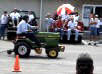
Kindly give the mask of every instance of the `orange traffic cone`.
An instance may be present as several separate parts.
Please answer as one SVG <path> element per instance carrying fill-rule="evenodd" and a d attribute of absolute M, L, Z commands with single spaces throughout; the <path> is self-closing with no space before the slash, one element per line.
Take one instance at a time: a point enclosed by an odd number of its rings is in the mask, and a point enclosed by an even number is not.
<path fill-rule="evenodd" d="M 21 72 L 20 67 L 19 59 L 19 55 L 16 55 L 15 64 L 14 62 L 14 67 L 13 70 L 14 68 L 13 72 Z"/>

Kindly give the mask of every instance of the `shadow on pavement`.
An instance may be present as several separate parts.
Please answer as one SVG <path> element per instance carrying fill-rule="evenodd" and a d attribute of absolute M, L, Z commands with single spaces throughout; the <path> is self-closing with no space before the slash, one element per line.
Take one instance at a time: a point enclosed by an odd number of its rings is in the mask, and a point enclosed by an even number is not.
<path fill-rule="evenodd" d="M 42 56 L 36 55 L 34 56 L 30 56 L 26 58 L 20 58 L 23 59 L 48 59 L 46 60 L 51 59 L 53 59 L 48 57 L 46 56 Z M 64 59 L 60 57 L 54 59 L 55 60 L 58 59 L 56 60 L 60 59 Z"/>

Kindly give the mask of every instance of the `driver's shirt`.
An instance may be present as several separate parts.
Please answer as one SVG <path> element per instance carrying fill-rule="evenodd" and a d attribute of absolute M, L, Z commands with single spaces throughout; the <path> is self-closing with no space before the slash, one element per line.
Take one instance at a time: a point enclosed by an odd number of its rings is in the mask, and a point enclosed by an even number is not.
<path fill-rule="evenodd" d="M 29 29 L 30 28 L 31 28 L 30 24 L 26 23 L 23 19 L 17 26 L 17 34 L 19 34 L 26 33 Z"/>
<path fill-rule="evenodd" d="M 74 22 L 70 21 L 69 20 L 68 25 L 69 29 L 75 29 L 76 25 L 77 27 L 77 22 L 72 21 Z"/>

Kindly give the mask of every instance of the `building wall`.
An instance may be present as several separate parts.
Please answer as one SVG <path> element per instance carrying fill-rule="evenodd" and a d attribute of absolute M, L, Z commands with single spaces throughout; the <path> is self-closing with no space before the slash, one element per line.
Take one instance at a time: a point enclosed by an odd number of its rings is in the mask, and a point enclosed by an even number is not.
<path fill-rule="evenodd" d="M 40 12 L 39 13 L 40 9 L 40 0 L 0 0 L 0 13 L 1 13 L 5 10 L 9 11 L 9 12 L 13 10 L 15 8 L 25 10 L 34 10 L 37 15 L 39 16 Z"/>

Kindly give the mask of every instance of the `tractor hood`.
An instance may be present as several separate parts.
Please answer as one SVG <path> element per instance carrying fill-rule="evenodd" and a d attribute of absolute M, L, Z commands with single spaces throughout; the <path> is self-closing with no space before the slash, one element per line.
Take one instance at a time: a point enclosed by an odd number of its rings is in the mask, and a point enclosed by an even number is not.
<path fill-rule="evenodd" d="M 49 32 L 39 32 L 35 35 L 38 37 L 51 38 L 60 38 L 60 34 L 59 33 Z"/>
<path fill-rule="evenodd" d="M 54 48 L 52 47 L 56 48 L 54 47 L 58 46 L 59 41 L 60 37 L 60 34 L 59 33 L 49 32 L 38 32 L 36 35 L 37 39 L 38 38 L 41 43 L 45 43 L 46 44 L 46 48 L 49 47 L 47 48 L 51 47 Z"/>

